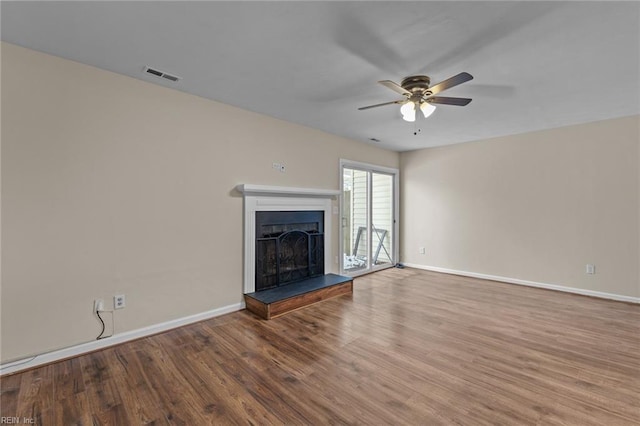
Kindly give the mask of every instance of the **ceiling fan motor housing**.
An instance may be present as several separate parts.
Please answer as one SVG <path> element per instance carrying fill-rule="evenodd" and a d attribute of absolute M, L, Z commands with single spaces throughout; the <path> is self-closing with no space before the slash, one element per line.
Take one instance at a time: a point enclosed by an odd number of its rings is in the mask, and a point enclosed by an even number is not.
<path fill-rule="evenodd" d="M 422 93 L 428 90 L 430 83 L 430 79 L 428 76 L 420 75 L 414 76 L 409 76 L 405 78 L 401 81 L 401 87 L 410 92 L 415 93 L 417 92 Z"/>

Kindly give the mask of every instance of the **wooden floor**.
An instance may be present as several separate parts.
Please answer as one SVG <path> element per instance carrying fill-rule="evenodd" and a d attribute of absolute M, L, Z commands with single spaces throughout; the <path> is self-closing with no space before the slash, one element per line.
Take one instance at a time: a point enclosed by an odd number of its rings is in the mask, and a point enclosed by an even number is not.
<path fill-rule="evenodd" d="M 640 425 L 640 306 L 506 284 L 409 269 L 392 269 L 355 279 L 353 296 L 340 296 L 270 321 L 260 320 L 245 310 L 59 363 L 2 378 L 1 415 L 35 418 L 38 425 L 104 424 L 121 425 L 153 424 L 214 425 L 233 424 L 306 424 L 427 425 L 448 424 L 479 425 Z"/>

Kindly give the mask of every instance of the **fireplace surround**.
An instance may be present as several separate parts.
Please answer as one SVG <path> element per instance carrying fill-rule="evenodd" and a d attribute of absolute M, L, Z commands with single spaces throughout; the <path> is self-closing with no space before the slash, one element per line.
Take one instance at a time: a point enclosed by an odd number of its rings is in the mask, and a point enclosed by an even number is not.
<path fill-rule="evenodd" d="M 340 194 L 339 190 L 269 186 L 264 185 L 242 184 L 235 188 L 244 195 L 244 286 L 243 290 L 244 294 L 256 292 L 256 274 L 257 220 L 258 212 L 318 212 L 322 214 L 323 221 L 322 225 L 323 235 L 322 252 L 323 250 L 322 274 L 331 270 L 332 248 L 332 216 L 338 213 L 337 207 L 332 209 L 332 201 Z M 300 233 L 291 236 L 301 237 Z M 313 235 L 313 231 L 308 233 Z"/>

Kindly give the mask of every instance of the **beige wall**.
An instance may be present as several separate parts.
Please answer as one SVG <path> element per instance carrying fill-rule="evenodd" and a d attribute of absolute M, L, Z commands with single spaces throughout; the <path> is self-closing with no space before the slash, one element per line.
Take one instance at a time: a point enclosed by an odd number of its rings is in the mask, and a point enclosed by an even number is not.
<path fill-rule="evenodd" d="M 403 262 L 558 285 L 633 297 L 640 297 L 639 270 L 639 171 L 640 117 L 636 116 L 451 146 L 403 153 L 401 157 L 401 258 Z M 596 275 L 584 274 L 587 262 L 596 265 Z M 417 253 L 419 247 L 426 247 L 425 255 Z"/>
<path fill-rule="evenodd" d="M 92 313 L 93 299 L 104 298 L 109 308 L 114 294 L 125 293 L 128 307 L 115 313 L 116 332 L 122 332 L 242 302 L 242 198 L 232 190 L 239 183 L 338 189 L 340 158 L 394 167 L 399 165 L 399 154 L 112 73 L 4 43 L 2 47 L 2 331 L 2 360 L 6 361 L 95 339 L 101 327 Z M 286 174 L 272 170 L 273 161 L 286 164 Z M 337 253 L 339 221 L 334 220 L 333 239 Z"/>
<path fill-rule="evenodd" d="M 1 358 L 3 362 L 95 339 L 100 327 L 91 311 L 94 298 L 105 298 L 108 308 L 114 294 L 126 293 L 128 307 L 116 313 L 116 332 L 122 332 L 241 302 L 242 288 L 242 198 L 232 190 L 239 183 L 328 188 L 339 188 L 339 158 L 398 168 L 398 154 L 69 61 L 2 43 L 1 144 L 2 225 Z M 639 297 L 640 233 L 639 117 L 627 118 L 401 154 L 401 257 L 404 262 L 508 277 Z M 597 275 L 584 274 L 585 263 L 596 263 Z M 286 164 L 286 174 L 270 168 L 273 161 Z M 337 254 L 338 220 L 333 229 L 334 250 Z M 420 246 L 426 247 L 426 255 L 417 254 Z"/>

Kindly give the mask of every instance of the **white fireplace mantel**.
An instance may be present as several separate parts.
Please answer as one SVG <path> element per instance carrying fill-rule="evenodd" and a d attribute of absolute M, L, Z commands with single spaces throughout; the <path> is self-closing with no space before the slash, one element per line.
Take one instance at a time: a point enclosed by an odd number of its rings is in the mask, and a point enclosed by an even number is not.
<path fill-rule="evenodd" d="M 235 188 L 244 195 L 244 293 L 251 293 L 255 291 L 255 242 L 256 236 L 255 221 L 256 211 L 312 211 L 317 210 L 324 211 L 324 247 L 325 273 L 331 272 L 332 247 L 331 236 L 333 231 L 332 224 L 332 200 L 341 194 L 339 190 L 274 186 L 247 184 L 240 184 Z"/>
<path fill-rule="evenodd" d="M 240 184 L 235 188 L 246 196 L 286 196 L 309 197 L 323 197 L 334 198 L 341 194 L 339 190 L 308 188 L 285 187 L 279 186 L 256 185 L 252 184 Z"/>

